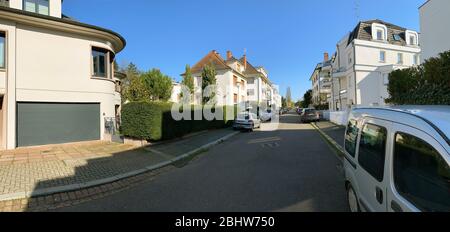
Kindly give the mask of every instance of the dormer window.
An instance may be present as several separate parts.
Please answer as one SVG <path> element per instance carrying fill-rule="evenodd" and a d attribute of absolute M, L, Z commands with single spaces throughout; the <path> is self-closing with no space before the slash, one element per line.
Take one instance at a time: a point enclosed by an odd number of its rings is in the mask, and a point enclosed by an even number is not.
<path fill-rule="evenodd" d="M 381 41 L 386 41 L 387 39 L 387 28 L 385 25 L 376 23 L 373 23 L 372 26 L 372 37 L 374 40 Z"/>
<path fill-rule="evenodd" d="M 40 14 L 45 15 L 49 15 L 49 0 L 23 0 L 23 9 L 26 11 Z"/>
<path fill-rule="evenodd" d="M 407 45 L 412 46 L 417 46 L 419 45 L 418 40 L 418 33 L 413 31 L 408 30 L 405 32 L 407 43 Z"/>
<path fill-rule="evenodd" d="M 376 39 L 379 40 L 384 40 L 383 35 L 383 31 L 381 30 L 377 30 L 377 35 Z"/>

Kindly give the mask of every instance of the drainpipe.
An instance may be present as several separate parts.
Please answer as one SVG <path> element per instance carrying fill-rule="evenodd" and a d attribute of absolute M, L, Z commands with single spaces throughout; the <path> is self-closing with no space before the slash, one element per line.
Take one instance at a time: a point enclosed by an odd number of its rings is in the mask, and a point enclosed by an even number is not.
<path fill-rule="evenodd" d="M 354 93 L 355 99 L 355 108 L 358 104 L 357 93 L 357 84 L 356 77 L 357 79 L 356 72 L 356 48 L 354 40 L 353 42 L 353 52 L 354 60 L 353 58 L 354 66 L 353 64 L 354 72 L 353 70 L 354 74 L 354 81 L 355 95 Z"/>

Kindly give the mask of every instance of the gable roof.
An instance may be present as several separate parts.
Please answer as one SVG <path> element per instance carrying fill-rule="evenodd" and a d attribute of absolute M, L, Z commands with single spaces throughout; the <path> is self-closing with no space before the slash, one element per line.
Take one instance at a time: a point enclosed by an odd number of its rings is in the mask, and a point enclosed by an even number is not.
<path fill-rule="evenodd" d="M 355 29 L 350 33 L 348 41 L 348 45 L 352 43 L 356 39 L 369 41 L 373 41 L 372 34 L 372 24 L 375 23 L 382 24 L 386 26 L 388 30 L 388 34 L 387 39 L 388 43 L 402 46 L 406 46 L 406 29 L 402 27 L 377 19 L 375 20 L 371 20 L 359 22 Z M 394 35 L 400 35 L 400 41 L 394 40 Z"/>
<path fill-rule="evenodd" d="M 219 53 L 214 50 L 210 52 L 207 55 L 191 68 L 192 73 L 197 73 L 202 72 L 202 70 L 206 65 L 211 64 L 213 65 L 216 70 L 223 70 L 232 69 L 227 64 L 225 60 L 219 55 Z"/>
<path fill-rule="evenodd" d="M 257 70 L 256 69 L 256 68 L 247 61 L 247 67 L 244 72 L 245 75 L 255 75 L 262 74 Z M 244 62 L 245 64 L 244 60 L 244 57 L 243 57 L 238 61 L 245 65 Z"/>

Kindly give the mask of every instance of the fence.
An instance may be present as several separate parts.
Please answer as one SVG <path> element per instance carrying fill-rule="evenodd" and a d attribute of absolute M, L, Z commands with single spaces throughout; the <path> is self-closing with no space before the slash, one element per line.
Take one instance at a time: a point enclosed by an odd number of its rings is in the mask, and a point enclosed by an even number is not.
<path fill-rule="evenodd" d="M 333 112 L 330 112 L 329 115 L 329 120 L 334 123 L 340 125 L 344 126 L 347 125 L 348 121 L 349 111 L 337 111 Z"/>

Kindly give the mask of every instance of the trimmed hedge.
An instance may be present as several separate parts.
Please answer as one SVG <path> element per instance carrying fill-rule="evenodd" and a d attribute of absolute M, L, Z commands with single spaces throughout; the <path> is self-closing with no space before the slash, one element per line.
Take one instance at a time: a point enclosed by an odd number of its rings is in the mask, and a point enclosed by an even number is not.
<path fill-rule="evenodd" d="M 190 110 L 191 120 L 182 120 L 178 121 L 173 119 L 171 111 L 172 107 L 172 103 L 150 102 L 132 102 L 123 106 L 122 111 L 122 121 L 121 130 L 122 134 L 128 137 L 152 141 L 167 140 L 181 137 L 188 134 L 205 130 L 225 128 L 231 126 L 233 121 L 236 116 L 236 109 L 232 118 L 227 118 L 225 113 L 228 108 L 229 111 L 231 106 L 215 108 L 212 112 L 220 111 L 220 114 L 224 114 L 224 120 L 215 120 L 209 121 L 204 118 L 203 113 L 203 109 L 200 105 L 196 107 L 192 106 Z M 201 115 L 201 120 L 193 120 L 195 115 Z"/>
<path fill-rule="evenodd" d="M 429 59 L 420 66 L 406 69 L 393 71 L 389 76 L 389 80 L 388 91 L 390 95 L 390 98 L 386 100 L 386 103 L 401 105 L 450 105 L 450 50 L 449 52 L 441 53 L 438 57 Z"/>

